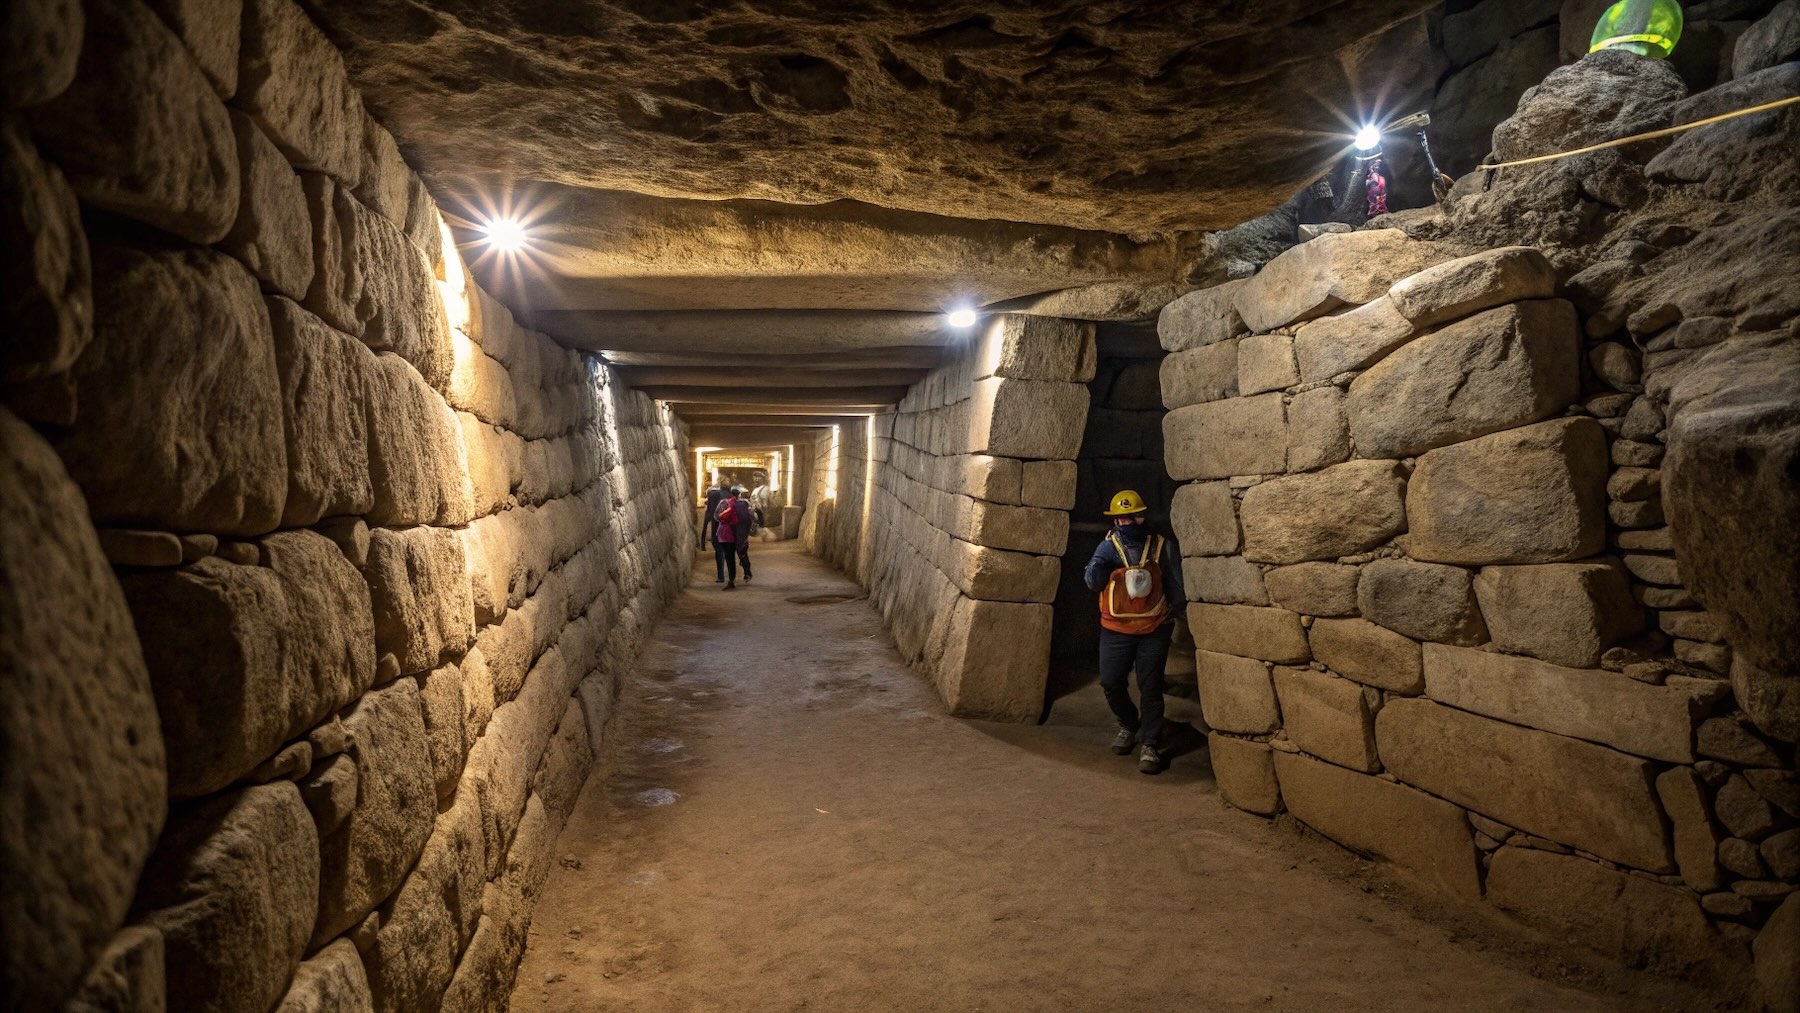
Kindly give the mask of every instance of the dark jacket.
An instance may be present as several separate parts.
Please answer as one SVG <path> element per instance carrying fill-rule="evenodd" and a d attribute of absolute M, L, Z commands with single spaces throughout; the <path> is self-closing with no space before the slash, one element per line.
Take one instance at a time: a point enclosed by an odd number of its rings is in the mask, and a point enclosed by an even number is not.
<path fill-rule="evenodd" d="M 719 505 L 726 495 L 726 489 L 714 487 L 707 490 L 705 498 L 705 517 L 707 521 L 714 521 Z"/>
<path fill-rule="evenodd" d="M 1186 604 L 1179 545 L 1172 536 L 1163 535 L 1164 545 L 1159 562 L 1165 596 L 1169 603 L 1169 616 L 1174 619 Z M 1086 567 L 1083 580 L 1090 591 L 1098 592 L 1104 588 L 1113 571 L 1126 565 L 1113 545 L 1111 539 L 1103 537 Z M 1128 525 L 1113 528 L 1134 560 L 1138 559 L 1149 535 L 1162 533 L 1153 531 L 1146 525 Z"/>

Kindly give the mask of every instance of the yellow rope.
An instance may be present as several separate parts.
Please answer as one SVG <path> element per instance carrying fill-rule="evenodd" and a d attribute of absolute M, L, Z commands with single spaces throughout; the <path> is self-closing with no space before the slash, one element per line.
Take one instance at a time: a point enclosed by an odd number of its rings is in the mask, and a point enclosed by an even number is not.
<path fill-rule="evenodd" d="M 1493 170 L 1554 160 L 1636 142 L 1670 135 L 1721 121 L 1765 111 L 1800 102 L 1800 94 L 1751 107 L 1721 114 L 1688 123 L 1566 151 L 1497 163 L 1477 165 L 1476 170 Z"/>

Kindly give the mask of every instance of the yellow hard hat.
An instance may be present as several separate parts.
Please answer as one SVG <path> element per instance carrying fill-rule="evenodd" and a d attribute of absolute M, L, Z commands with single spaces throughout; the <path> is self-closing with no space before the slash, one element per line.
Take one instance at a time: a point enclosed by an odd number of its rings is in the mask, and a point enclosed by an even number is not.
<path fill-rule="evenodd" d="M 1105 516 L 1112 517 L 1132 515 L 1147 512 L 1147 507 L 1139 493 L 1134 490 L 1127 489 L 1119 492 L 1112 498 L 1110 508 L 1103 512 Z"/>

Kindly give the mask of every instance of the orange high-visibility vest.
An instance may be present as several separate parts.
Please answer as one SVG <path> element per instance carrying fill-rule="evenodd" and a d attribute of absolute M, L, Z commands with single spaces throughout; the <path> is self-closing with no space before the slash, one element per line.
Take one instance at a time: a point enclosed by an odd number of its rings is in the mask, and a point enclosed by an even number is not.
<path fill-rule="evenodd" d="M 1160 563 L 1163 541 L 1162 536 L 1152 535 L 1148 537 L 1139 560 L 1134 564 L 1124 545 L 1114 532 L 1109 532 L 1107 536 L 1126 565 L 1114 569 L 1099 596 L 1102 628 L 1125 634 L 1142 635 L 1154 632 L 1167 619 L 1168 607 L 1164 592 Z M 1126 570 L 1136 568 L 1146 569 L 1152 578 L 1149 592 L 1143 597 L 1131 597 L 1126 587 Z"/>

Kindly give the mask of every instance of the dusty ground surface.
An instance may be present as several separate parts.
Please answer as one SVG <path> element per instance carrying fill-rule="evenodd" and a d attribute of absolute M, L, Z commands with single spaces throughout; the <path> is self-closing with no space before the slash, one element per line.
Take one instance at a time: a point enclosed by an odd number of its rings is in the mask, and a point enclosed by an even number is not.
<path fill-rule="evenodd" d="M 857 587 L 788 543 L 755 548 L 756 581 L 725 594 L 712 582 L 711 561 L 697 560 L 694 583 L 661 624 L 624 696 L 604 754 L 558 844 L 562 857 L 537 911 L 512 1011 L 868 1010 L 1626 1010 L 1709 1008 L 1705 996 L 1532 942 L 1465 912 L 1438 912 L 1331 845 L 1223 805 L 1200 748 L 1177 757 L 1167 773 L 1149 778 L 1106 750 L 1113 726 L 1094 688 L 1060 701 L 1046 726 L 1006 726 L 951 719 L 919 676 L 904 669 Z M 1193 704 L 1171 699 L 1171 718 L 1193 719 Z"/>

